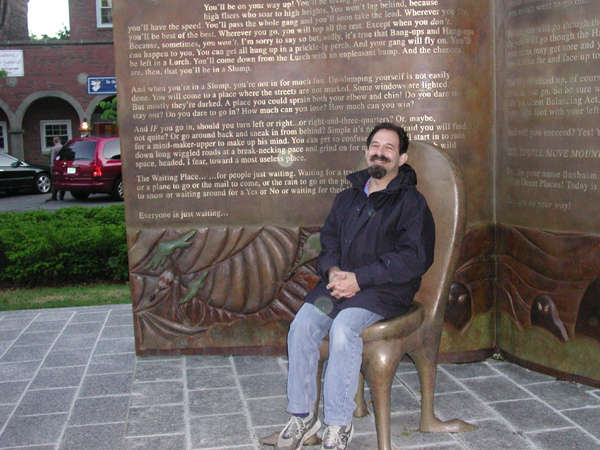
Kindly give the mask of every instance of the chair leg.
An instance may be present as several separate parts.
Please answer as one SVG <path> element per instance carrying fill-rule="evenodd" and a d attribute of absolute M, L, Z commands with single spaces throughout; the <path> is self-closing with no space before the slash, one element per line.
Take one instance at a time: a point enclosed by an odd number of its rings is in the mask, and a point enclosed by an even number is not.
<path fill-rule="evenodd" d="M 421 415 L 419 431 L 426 432 L 462 432 L 475 430 L 477 427 L 470 424 L 459 419 L 454 419 L 447 421 L 441 421 L 435 416 L 434 409 L 434 405 L 435 383 L 437 371 L 437 363 L 430 358 L 426 353 L 425 349 L 420 349 L 410 354 L 417 367 L 420 381 L 421 393 Z"/>
<path fill-rule="evenodd" d="M 358 388 L 354 399 L 356 406 L 354 413 L 353 412 L 354 417 L 366 417 L 369 413 L 367 405 L 364 399 L 364 385 L 365 381 L 362 372 L 359 375 Z"/>
<path fill-rule="evenodd" d="M 391 450 L 390 421 L 390 403 L 391 387 L 395 371 L 398 363 L 398 359 L 387 359 L 387 355 L 374 361 L 372 360 L 363 365 L 365 372 L 364 374 L 370 389 L 373 402 L 378 444 L 378 450 Z"/>

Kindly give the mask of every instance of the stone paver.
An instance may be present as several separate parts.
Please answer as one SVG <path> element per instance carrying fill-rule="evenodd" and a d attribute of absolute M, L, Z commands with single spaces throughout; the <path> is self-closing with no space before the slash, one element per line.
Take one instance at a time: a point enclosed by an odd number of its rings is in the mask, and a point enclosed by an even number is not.
<path fill-rule="evenodd" d="M 43 449 L 220 449 L 255 450 L 262 449 L 259 439 L 280 429 L 287 422 L 285 388 L 287 361 L 282 357 L 250 356 L 178 356 L 136 357 L 134 344 L 131 307 L 127 305 L 109 305 L 84 308 L 0 312 L 0 449 L 28 448 Z M 392 442 L 394 448 L 485 449 L 591 449 L 600 448 L 600 389 L 554 379 L 507 362 L 488 360 L 470 364 L 440 364 L 436 386 L 436 412 L 442 420 L 458 417 L 479 426 L 475 432 L 458 434 L 417 432 L 420 414 L 420 391 L 416 369 L 411 362 L 400 362 L 392 388 L 391 407 Z M 355 437 L 349 447 L 353 450 L 372 450 L 378 447 L 373 415 L 354 420 Z"/>

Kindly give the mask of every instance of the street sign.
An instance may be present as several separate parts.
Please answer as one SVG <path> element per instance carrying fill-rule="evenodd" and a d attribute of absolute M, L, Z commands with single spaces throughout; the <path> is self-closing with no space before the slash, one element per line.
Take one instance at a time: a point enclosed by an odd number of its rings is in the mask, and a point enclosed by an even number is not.
<path fill-rule="evenodd" d="M 105 77 L 87 77 L 87 86 L 88 94 L 96 95 L 100 94 L 104 95 L 109 94 L 116 94 L 116 81 L 115 77 L 103 76 Z"/>

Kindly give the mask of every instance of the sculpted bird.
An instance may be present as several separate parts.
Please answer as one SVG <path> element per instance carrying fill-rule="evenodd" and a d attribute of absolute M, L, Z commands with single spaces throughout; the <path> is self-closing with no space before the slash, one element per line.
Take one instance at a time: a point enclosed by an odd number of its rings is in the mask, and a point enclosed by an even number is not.
<path fill-rule="evenodd" d="M 290 271 L 289 275 L 293 274 L 299 267 L 317 258 L 321 250 L 320 233 L 314 233 L 309 236 L 304 243 L 302 247 L 302 252 L 299 260 Z"/>
<path fill-rule="evenodd" d="M 554 301 L 547 295 L 540 295 L 534 300 L 531 311 L 531 324 L 535 326 L 539 326 L 546 329 L 558 338 L 566 342 L 569 338 L 565 326 L 560 318 Z"/>
<path fill-rule="evenodd" d="M 189 283 L 187 287 L 188 288 L 188 292 L 185 298 L 179 300 L 179 304 L 184 304 L 190 301 L 198 294 L 199 290 L 203 287 L 205 279 L 209 272 L 205 272 L 201 274 L 200 278 Z"/>
<path fill-rule="evenodd" d="M 470 292 L 464 284 L 459 282 L 452 282 L 449 293 L 447 306 L 445 314 L 445 321 L 453 325 L 458 330 L 462 330 L 472 317 L 471 300 Z"/>
<path fill-rule="evenodd" d="M 157 249 L 153 257 L 146 267 L 154 270 L 163 265 L 166 259 L 178 248 L 188 248 L 192 243 L 188 241 L 195 235 L 196 231 L 192 230 L 178 239 L 170 241 L 165 241 L 161 242 L 157 245 Z"/>

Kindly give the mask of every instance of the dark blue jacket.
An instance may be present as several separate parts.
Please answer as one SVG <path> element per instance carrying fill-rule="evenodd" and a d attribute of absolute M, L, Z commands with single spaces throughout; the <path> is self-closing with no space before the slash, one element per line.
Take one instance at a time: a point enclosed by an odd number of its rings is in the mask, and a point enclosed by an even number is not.
<path fill-rule="evenodd" d="M 333 317 L 342 309 L 350 307 L 360 307 L 374 312 L 388 318 L 400 315 L 407 311 L 420 284 L 421 277 L 433 262 L 435 228 L 432 216 L 425 199 L 416 189 L 416 173 L 409 165 L 405 164 L 399 168 L 399 173 L 384 190 L 375 192 L 368 196 L 363 191 L 368 177 L 367 170 L 351 173 L 347 178 L 353 186 L 337 194 L 332 208 L 322 228 L 320 237 L 322 247 L 317 266 L 321 278 L 315 289 L 308 294 L 305 300 L 316 305 Z M 339 266 L 342 270 L 355 272 L 360 290 L 354 297 L 338 299 L 331 297 L 326 288 L 328 281 L 327 270 L 333 266 Z"/>

